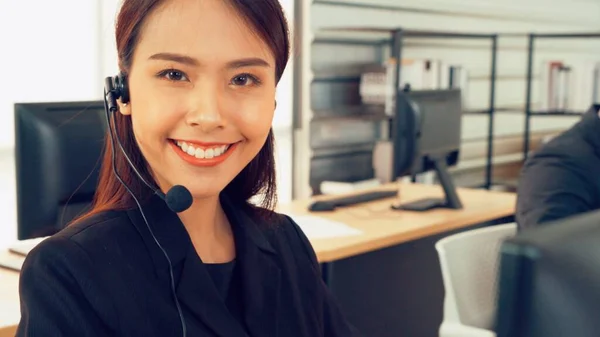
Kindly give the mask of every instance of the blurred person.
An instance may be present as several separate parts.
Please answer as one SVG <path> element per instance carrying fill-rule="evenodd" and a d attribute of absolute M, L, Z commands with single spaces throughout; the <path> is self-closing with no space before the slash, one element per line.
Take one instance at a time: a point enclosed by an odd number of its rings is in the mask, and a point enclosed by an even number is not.
<path fill-rule="evenodd" d="M 594 105 L 583 116 L 581 120 L 569 129 L 544 144 L 528 158 L 522 170 L 517 191 L 517 198 L 516 221 L 520 229 L 536 227 L 551 221 L 594 210 L 600 209 L 600 179 L 597 172 L 600 167 L 600 105 Z"/>
<path fill-rule="evenodd" d="M 122 83 L 111 119 L 113 134 L 123 147 L 118 149 L 108 132 L 98 187 L 92 209 L 60 232 L 39 244 L 27 257 L 22 269 L 20 283 L 21 315 L 17 336 L 196 336 L 317 337 L 354 336 L 358 333 L 346 320 L 322 280 L 315 253 L 307 238 L 291 218 L 273 211 L 275 203 L 274 141 L 271 126 L 275 108 L 275 89 L 289 58 L 288 26 L 278 0 L 124 0 L 117 18 L 116 35 L 120 73 L 115 83 Z M 181 185 L 189 192 L 189 204 L 181 210 L 174 210 L 167 202 L 172 187 Z M 250 202 L 251 198 L 261 198 L 260 206 Z"/>

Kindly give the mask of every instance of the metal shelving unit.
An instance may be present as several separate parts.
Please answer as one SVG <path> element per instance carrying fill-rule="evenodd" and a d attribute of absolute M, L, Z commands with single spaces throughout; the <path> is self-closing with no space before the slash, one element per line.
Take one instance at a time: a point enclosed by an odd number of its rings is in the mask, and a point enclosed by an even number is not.
<path fill-rule="evenodd" d="M 524 142 L 523 149 L 523 158 L 526 159 L 528 155 L 530 147 L 531 117 L 547 116 L 566 116 L 570 117 L 583 115 L 585 111 L 557 110 L 548 110 L 544 111 L 532 109 L 532 94 L 533 64 L 535 45 L 535 41 L 538 39 L 579 39 L 600 38 L 600 32 L 593 32 L 591 33 L 573 33 L 551 34 L 553 33 L 542 34 L 534 33 L 528 34 L 528 55 L 526 94 L 525 117 Z"/>
<path fill-rule="evenodd" d="M 382 44 L 389 43 L 391 54 L 391 58 L 396 61 L 396 68 L 394 72 L 395 77 L 393 82 L 395 87 L 399 89 L 402 70 L 401 63 L 396 60 L 402 60 L 404 40 L 406 38 L 442 38 L 465 39 L 481 39 L 490 41 L 491 64 L 490 71 L 489 105 L 487 109 L 483 110 L 466 110 L 464 114 L 488 114 L 487 151 L 484 183 L 482 187 L 488 189 L 493 185 L 493 163 L 494 119 L 494 114 L 496 110 L 495 102 L 496 88 L 497 66 L 498 34 L 487 34 L 433 31 L 428 31 L 410 30 L 399 28 L 392 29 L 374 28 L 348 27 L 340 27 L 342 28 L 329 29 L 326 31 L 338 31 L 368 33 L 386 33 L 390 35 L 389 41 L 382 41 Z"/>

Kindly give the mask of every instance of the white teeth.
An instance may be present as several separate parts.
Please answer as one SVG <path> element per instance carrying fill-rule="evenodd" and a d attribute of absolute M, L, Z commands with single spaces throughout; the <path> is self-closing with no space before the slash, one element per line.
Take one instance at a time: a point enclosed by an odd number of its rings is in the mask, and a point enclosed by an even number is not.
<path fill-rule="evenodd" d="M 189 146 L 187 152 L 189 155 L 194 156 L 195 154 L 195 150 L 196 150 L 193 146 Z"/>
<path fill-rule="evenodd" d="M 205 149 L 200 148 L 182 141 L 176 141 L 176 143 L 183 151 L 189 155 L 201 159 L 205 159 L 203 158 L 209 159 L 220 156 L 225 153 L 228 149 L 230 145 L 224 145 L 216 147 Z"/>

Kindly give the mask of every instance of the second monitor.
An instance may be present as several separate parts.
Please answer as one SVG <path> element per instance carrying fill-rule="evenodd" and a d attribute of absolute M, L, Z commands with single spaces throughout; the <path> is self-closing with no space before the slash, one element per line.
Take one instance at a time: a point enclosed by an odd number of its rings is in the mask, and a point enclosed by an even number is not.
<path fill-rule="evenodd" d="M 462 97 L 460 89 L 451 89 L 449 90 L 431 90 L 400 93 L 396 113 L 392 127 L 394 166 L 392 174 L 394 179 L 404 176 L 408 174 L 413 175 L 430 171 L 435 171 L 439 182 L 444 190 L 445 198 L 429 198 L 392 206 L 396 209 L 418 211 L 424 211 L 438 207 L 461 209 L 462 205 L 449 172 L 447 168 L 458 164 L 461 136 L 462 114 Z M 406 144 L 407 137 L 401 135 L 407 132 L 416 134 L 413 141 L 408 150 Z M 402 164 L 398 158 L 410 158 L 410 165 Z"/>
<path fill-rule="evenodd" d="M 15 103 L 15 150 L 18 239 L 23 240 L 52 235 L 59 231 L 80 214 L 89 209 L 95 193 L 99 172 L 99 165 L 103 151 L 106 126 L 104 119 L 104 106 L 102 101 L 85 101 L 81 102 Z"/>

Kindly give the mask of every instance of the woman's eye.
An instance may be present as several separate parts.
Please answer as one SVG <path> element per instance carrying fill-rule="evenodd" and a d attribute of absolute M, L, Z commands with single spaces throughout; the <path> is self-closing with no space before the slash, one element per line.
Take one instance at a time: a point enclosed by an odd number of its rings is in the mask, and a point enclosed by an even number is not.
<path fill-rule="evenodd" d="M 166 70 L 160 73 L 159 75 L 171 81 L 188 81 L 188 79 L 184 73 L 180 71 L 171 69 L 170 70 Z"/>
<path fill-rule="evenodd" d="M 234 77 L 231 82 L 233 85 L 240 86 L 244 86 L 255 85 L 259 84 L 259 82 L 257 78 L 249 74 L 241 74 Z"/>

